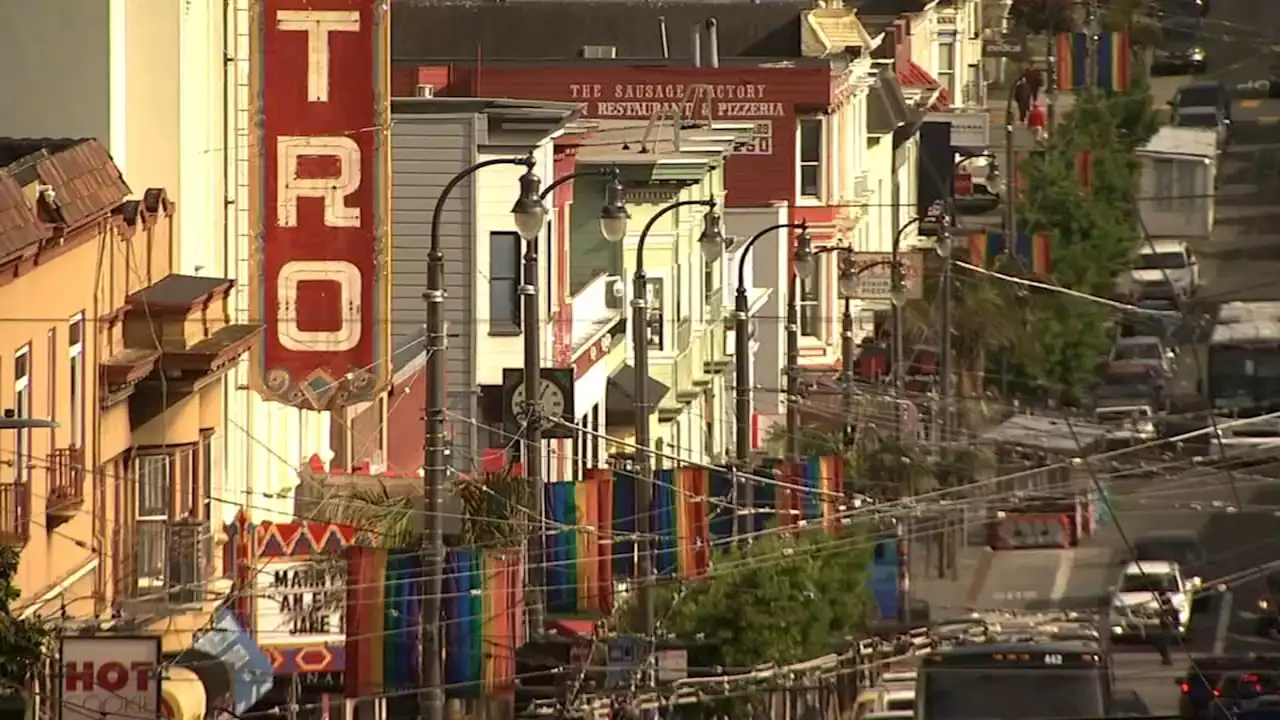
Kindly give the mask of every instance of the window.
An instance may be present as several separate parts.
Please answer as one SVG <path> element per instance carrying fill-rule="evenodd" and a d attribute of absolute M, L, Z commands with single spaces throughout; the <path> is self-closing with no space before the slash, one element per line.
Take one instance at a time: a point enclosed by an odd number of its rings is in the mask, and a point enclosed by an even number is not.
<path fill-rule="evenodd" d="M 520 334 L 521 314 L 519 288 L 521 280 L 521 238 L 517 233 L 507 232 L 490 233 L 489 286 L 490 320 L 490 334 L 507 335 Z"/>
<path fill-rule="evenodd" d="M 647 321 L 645 330 L 649 348 L 658 351 L 663 351 L 665 347 L 665 316 L 663 299 L 664 293 L 664 281 L 662 277 L 655 278 L 651 277 L 646 279 L 646 289 L 647 293 L 646 304 Z"/>
<path fill-rule="evenodd" d="M 595 435 L 591 435 L 588 439 L 589 455 L 589 467 L 594 468 L 598 468 L 602 467 L 601 456 L 601 442 L 599 437 Z M 604 429 L 601 426 L 601 410 L 599 404 L 592 407 L 590 414 L 591 423 L 588 426 L 596 432 L 600 432 Z"/>
<path fill-rule="evenodd" d="M 823 171 L 822 162 L 823 122 L 822 118 L 801 118 L 798 123 L 799 184 L 800 195 L 804 197 L 817 198 L 821 197 L 821 190 Z"/>
<path fill-rule="evenodd" d="M 801 280 L 800 287 L 799 314 L 801 335 L 821 339 L 825 335 L 822 331 L 823 323 L 822 311 L 823 279 L 826 269 L 825 256 L 815 256 L 815 270 L 810 278 Z"/>
<path fill-rule="evenodd" d="M 58 416 L 58 399 L 57 394 L 58 376 L 57 359 L 59 355 L 58 337 L 57 328 L 51 328 L 47 334 L 47 349 L 46 364 L 48 368 L 48 392 L 46 414 L 49 419 L 56 421 Z"/>
<path fill-rule="evenodd" d="M 674 267 L 674 286 L 675 312 L 677 321 L 686 319 L 686 304 L 684 300 L 684 288 L 682 266 L 678 264 Z"/>
<path fill-rule="evenodd" d="M 953 103 L 956 102 L 955 73 L 955 45 L 952 41 L 938 44 L 938 80 L 940 84 L 948 93 Z"/>
<path fill-rule="evenodd" d="M 550 317 L 556 311 L 556 296 L 557 292 L 555 280 L 555 276 L 557 269 L 558 257 L 556 253 L 557 243 L 552 231 L 552 225 L 549 220 L 542 236 L 545 240 L 541 260 L 545 275 L 543 291 L 545 298 L 545 316 Z"/>
<path fill-rule="evenodd" d="M 78 314 L 69 321 L 68 328 L 69 428 L 72 447 L 85 448 L 84 437 L 85 428 L 84 415 L 85 387 L 84 330 L 83 314 Z"/>
<path fill-rule="evenodd" d="M 711 303 L 717 298 L 722 297 L 723 276 L 725 271 L 725 265 L 722 258 L 714 261 L 704 263 L 704 270 L 703 285 L 704 295 L 707 303 Z"/>
<path fill-rule="evenodd" d="M 137 582 L 140 588 L 158 587 L 163 585 L 165 574 L 165 540 L 172 500 L 173 478 L 173 458 L 168 454 L 149 454 L 136 457 L 136 538 L 135 549 Z"/>
<path fill-rule="evenodd" d="M 220 466 L 218 455 L 218 445 L 215 431 L 210 429 L 201 431 L 199 450 L 200 461 L 199 476 L 201 483 L 200 494 L 202 519 L 209 520 L 214 517 L 213 504 L 215 495 L 221 492 L 220 482 L 215 482 L 214 476 Z"/>
<path fill-rule="evenodd" d="M 27 418 L 32 417 L 31 398 L 31 361 L 30 344 L 16 351 L 14 362 L 14 411 L 17 417 Z M 32 462 L 31 451 L 31 429 L 24 429 L 16 431 L 15 474 L 15 483 L 24 483 L 28 481 Z"/>
<path fill-rule="evenodd" d="M 193 582 L 190 571 L 170 566 L 169 545 L 176 542 L 175 548 L 189 547 L 191 552 L 179 551 L 184 568 L 194 561 L 196 568 L 208 560 L 209 544 L 200 540 L 207 531 L 200 522 L 193 529 L 191 520 L 208 519 L 210 510 L 210 482 L 218 461 L 214 456 L 216 441 L 213 430 L 202 431 L 200 443 L 175 447 L 148 448 L 135 455 L 133 467 L 136 483 L 134 490 L 135 548 L 135 574 L 139 590 Z M 186 574 L 171 577 L 171 572 Z"/>

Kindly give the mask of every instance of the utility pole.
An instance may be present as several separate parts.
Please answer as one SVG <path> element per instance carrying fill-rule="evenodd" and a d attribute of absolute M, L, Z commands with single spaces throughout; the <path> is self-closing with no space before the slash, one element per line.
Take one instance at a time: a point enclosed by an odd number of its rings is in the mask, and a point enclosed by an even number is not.
<path fill-rule="evenodd" d="M 1025 76 L 1020 76 L 1009 89 L 1005 112 L 1005 133 L 1004 142 L 1005 166 L 1009 175 L 1005 190 L 1004 204 L 1003 229 L 1006 245 L 1016 240 L 1017 228 L 1015 206 L 1019 189 L 1019 174 L 1015 151 L 1015 129 L 1014 98 L 1019 89 L 1026 81 Z"/>
<path fill-rule="evenodd" d="M 1088 34 L 1088 50 L 1086 83 L 1089 90 L 1097 89 L 1099 77 L 1098 44 L 1100 30 L 1098 26 L 1098 19 L 1099 15 L 1098 0 L 1091 0 L 1089 6 L 1086 27 Z"/>

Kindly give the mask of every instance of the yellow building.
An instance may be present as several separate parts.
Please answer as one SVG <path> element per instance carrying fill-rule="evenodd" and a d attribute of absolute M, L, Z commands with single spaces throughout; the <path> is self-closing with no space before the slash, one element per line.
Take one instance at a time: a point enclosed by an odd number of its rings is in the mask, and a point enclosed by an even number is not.
<path fill-rule="evenodd" d="M 221 459 L 215 457 L 213 440 L 222 430 L 222 374 L 257 339 L 259 325 L 229 325 L 224 303 L 233 283 L 226 279 L 177 275 L 173 231 L 176 206 L 163 189 L 148 189 L 136 200 L 104 147 L 96 140 L 0 139 L 0 406 L 11 416 L 52 419 L 57 428 L 0 431 L 0 541 L 23 547 L 17 582 L 24 594 L 17 607 L 23 615 L 65 615 L 71 621 L 117 617 L 116 625 L 163 635 L 165 653 L 180 650 L 191 642 L 191 630 L 206 624 L 217 594 L 210 591 L 217 521 L 209 517 L 209 502 L 221 489 Z"/>

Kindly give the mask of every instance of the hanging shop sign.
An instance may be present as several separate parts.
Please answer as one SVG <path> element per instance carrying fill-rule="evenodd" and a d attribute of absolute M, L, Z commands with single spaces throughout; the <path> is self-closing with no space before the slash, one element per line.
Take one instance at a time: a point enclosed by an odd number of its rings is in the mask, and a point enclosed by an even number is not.
<path fill-rule="evenodd" d="M 891 253 L 877 253 L 855 252 L 852 257 L 859 272 L 859 289 L 855 297 L 866 300 L 889 300 L 893 277 L 892 272 L 893 257 Z M 921 299 L 923 295 L 923 255 L 921 251 L 903 251 L 898 254 L 898 262 L 901 267 L 903 287 L 907 299 Z"/>
<path fill-rule="evenodd" d="M 60 720 L 135 720 L 140 717 L 156 717 L 161 711 L 161 683 L 159 673 L 161 654 L 161 638 L 155 637 L 90 636 L 86 637 L 64 637 L 61 641 L 61 689 Z"/>
<path fill-rule="evenodd" d="M 326 0 L 318 10 L 312 0 L 255 0 L 251 30 L 251 76 L 258 79 L 248 115 L 261 119 L 253 143 L 261 150 L 250 170 L 250 215 L 255 234 L 250 314 L 266 323 L 266 335 L 254 351 L 253 384 L 266 399 L 304 408 L 323 409 L 372 400 L 390 385 L 389 274 L 389 91 L 385 79 L 389 54 L 388 3 L 378 0 Z"/>

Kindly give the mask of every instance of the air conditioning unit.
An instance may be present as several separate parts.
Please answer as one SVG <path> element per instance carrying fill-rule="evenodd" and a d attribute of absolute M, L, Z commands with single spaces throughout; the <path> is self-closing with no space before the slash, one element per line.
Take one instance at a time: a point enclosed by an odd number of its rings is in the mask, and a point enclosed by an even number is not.
<path fill-rule="evenodd" d="M 592 45 L 588 45 L 582 47 L 581 56 L 586 59 L 616 59 L 617 55 L 617 51 L 616 46 Z"/>
<path fill-rule="evenodd" d="M 428 84 L 418 84 L 416 87 L 416 97 L 421 98 L 431 98 L 435 97 L 436 86 Z"/>

